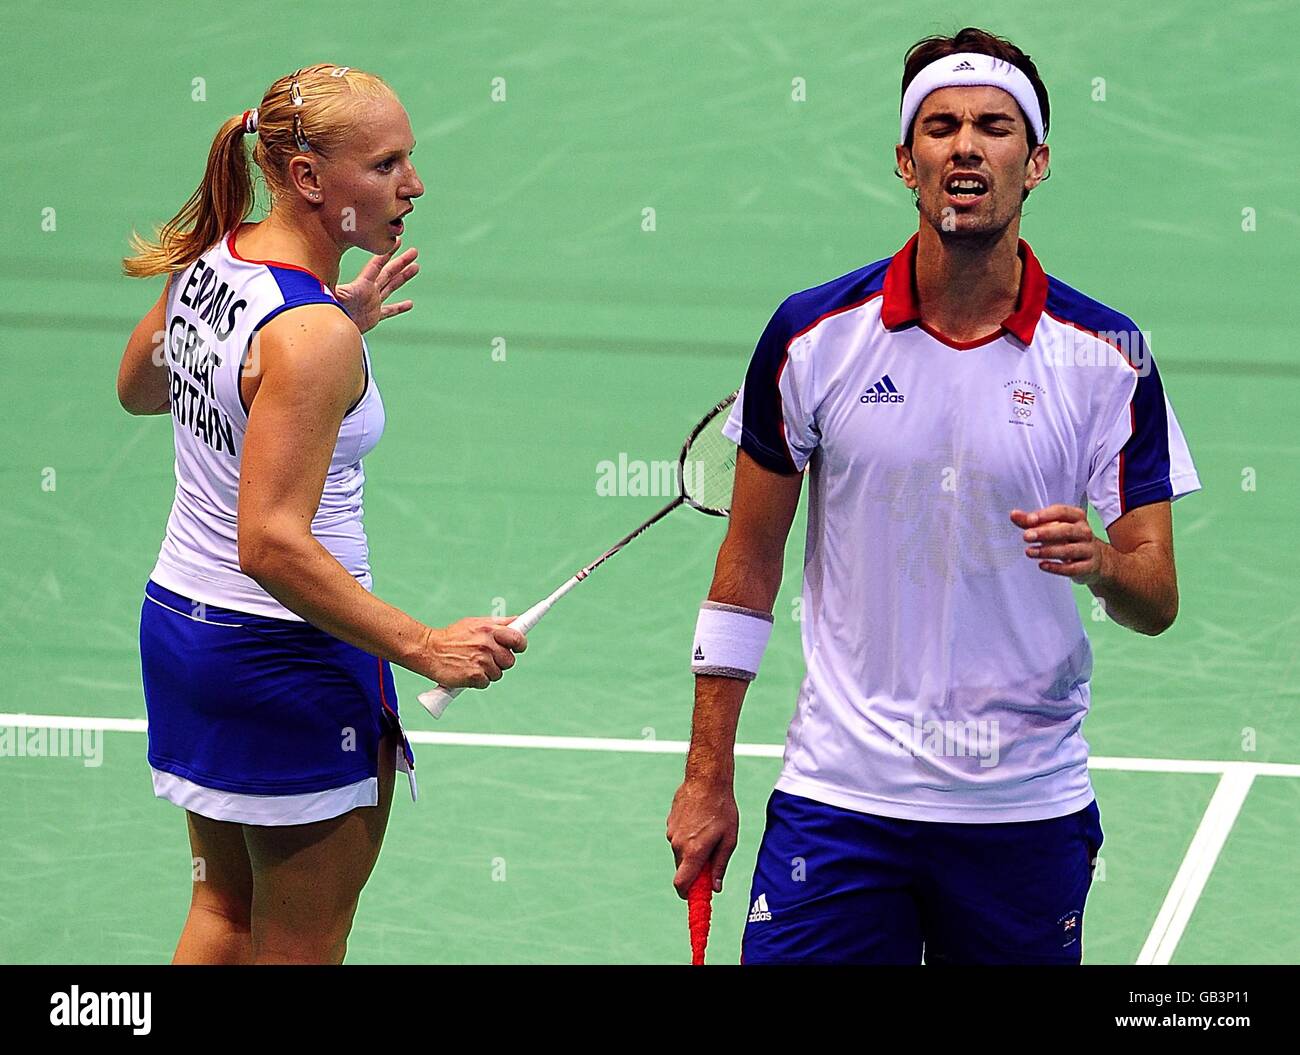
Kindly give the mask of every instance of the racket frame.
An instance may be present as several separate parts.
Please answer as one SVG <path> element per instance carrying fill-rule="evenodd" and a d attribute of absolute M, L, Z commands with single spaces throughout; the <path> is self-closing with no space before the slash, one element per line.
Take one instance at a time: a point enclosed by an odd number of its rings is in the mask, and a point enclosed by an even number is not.
<path fill-rule="evenodd" d="M 660 510 L 579 571 L 559 588 L 510 624 L 512 628 L 519 629 L 526 634 L 538 623 L 556 601 L 634 539 L 684 503 L 707 515 L 725 517 L 729 516 L 729 511 L 703 505 L 690 498 L 685 489 L 686 460 L 691 446 L 708 425 L 738 397 L 738 390 L 721 400 L 702 417 L 683 443 L 678 465 L 677 496 Z M 418 700 L 435 719 L 440 718 L 449 703 L 463 691 L 464 687 L 446 688 L 441 685 L 419 694 Z"/>

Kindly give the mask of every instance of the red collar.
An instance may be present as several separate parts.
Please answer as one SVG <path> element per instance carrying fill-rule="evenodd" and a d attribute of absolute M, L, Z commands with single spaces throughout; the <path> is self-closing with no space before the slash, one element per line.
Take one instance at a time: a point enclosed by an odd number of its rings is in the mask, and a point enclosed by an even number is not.
<path fill-rule="evenodd" d="M 914 267 L 919 236 L 918 232 L 893 257 L 886 271 L 883 287 L 882 324 L 891 330 L 920 321 L 921 315 L 915 284 Z M 1028 244 L 1020 238 L 1017 251 L 1022 261 L 1022 277 L 1014 312 L 1002 321 L 1002 329 L 1010 333 L 1026 345 L 1030 345 L 1038 321 L 1045 307 L 1048 289 L 1047 277 Z"/>

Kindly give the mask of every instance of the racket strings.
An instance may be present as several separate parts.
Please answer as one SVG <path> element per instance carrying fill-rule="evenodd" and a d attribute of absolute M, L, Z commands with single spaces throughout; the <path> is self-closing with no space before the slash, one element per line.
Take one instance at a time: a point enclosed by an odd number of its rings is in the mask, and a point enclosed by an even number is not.
<path fill-rule="evenodd" d="M 730 405 L 713 414 L 686 448 L 679 468 L 682 492 L 691 503 L 706 510 L 726 515 L 730 508 L 738 448 L 723 433 Z"/>

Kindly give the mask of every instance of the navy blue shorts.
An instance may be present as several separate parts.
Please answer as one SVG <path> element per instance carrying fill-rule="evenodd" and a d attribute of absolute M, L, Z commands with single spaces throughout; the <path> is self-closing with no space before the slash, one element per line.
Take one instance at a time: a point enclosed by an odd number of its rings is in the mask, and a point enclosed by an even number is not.
<path fill-rule="evenodd" d="M 742 947 L 742 963 L 991 964 L 1080 964 L 1082 955 L 1083 914 L 1095 859 L 1103 840 L 1096 801 L 1074 814 L 1047 820 L 980 824 L 903 820 L 847 810 L 776 790 L 768 801 L 766 829 L 758 855 Z"/>
<path fill-rule="evenodd" d="M 157 796 L 212 819 L 269 826 L 317 822 L 378 801 L 378 763 L 381 738 L 392 729 L 400 735 L 397 766 L 413 777 L 414 760 L 401 726 L 390 664 L 305 622 L 268 617 L 200 603 L 148 580 L 141 611 L 140 649 L 148 727 L 148 757 Z"/>

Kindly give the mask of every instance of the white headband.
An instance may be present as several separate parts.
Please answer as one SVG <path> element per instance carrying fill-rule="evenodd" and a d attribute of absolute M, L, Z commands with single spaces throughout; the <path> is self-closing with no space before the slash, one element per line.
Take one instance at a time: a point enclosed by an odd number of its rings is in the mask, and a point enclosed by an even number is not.
<path fill-rule="evenodd" d="M 939 59 L 923 68 L 908 86 L 902 101 L 900 143 L 906 142 L 911 125 L 924 99 L 936 89 L 953 86 L 994 86 L 1006 91 L 1015 99 L 1028 119 L 1040 144 L 1045 140 L 1042 118 L 1037 96 L 1026 74 L 1013 65 L 989 55 L 974 53 L 959 53 Z"/>

